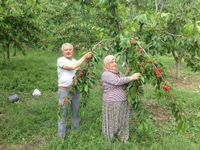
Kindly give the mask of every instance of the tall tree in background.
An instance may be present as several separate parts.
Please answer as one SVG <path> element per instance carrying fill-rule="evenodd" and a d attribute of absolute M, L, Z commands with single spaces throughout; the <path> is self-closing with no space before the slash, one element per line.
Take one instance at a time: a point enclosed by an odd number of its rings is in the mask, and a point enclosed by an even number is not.
<path fill-rule="evenodd" d="M 62 44 L 68 42 L 73 44 L 76 50 L 81 50 L 83 51 L 89 49 L 91 46 L 91 44 L 97 41 L 96 33 L 92 30 L 91 29 L 91 25 L 94 20 L 95 17 L 93 12 L 91 8 L 93 7 L 93 3 L 87 1 L 67 0 L 69 1 L 63 0 L 62 0 L 58 3 L 57 1 L 53 1 L 49 3 L 46 3 L 46 19 L 45 17 L 46 23 L 47 21 L 46 26 L 51 32 L 47 38 L 46 36 L 47 43 L 51 44 L 53 50 L 56 51 L 60 48 Z"/>
<path fill-rule="evenodd" d="M 36 3 L 36 1 L 26 0 L 28 1 L 22 1 L 8 0 L 10 1 L 5 0 L 1 0 L 0 13 L 1 11 L 0 20 L 0 39 L 2 47 L 1 53 L 2 53 L 4 62 L 10 59 L 10 47 L 12 43 L 15 49 L 14 55 L 16 55 L 16 50 L 18 50 L 24 53 L 26 51 L 25 50 L 22 45 L 32 46 L 37 45 L 35 44 L 39 42 L 43 43 L 43 40 L 41 39 L 41 35 L 43 32 L 43 28 L 41 25 L 41 20 L 38 20 L 38 16 L 39 16 L 42 10 L 39 3 Z"/>
<path fill-rule="evenodd" d="M 150 40 L 149 44 L 150 49 L 155 50 L 156 49 L 158 53 L 162 54 L 171 53 L 174 58 L 176 66 L 176 78 L 179 79 L 181 75 L 180 72 L 181 63 L 183 60 L 195 71 L 199 70 L 200 68 L 199 60 L 199 56 L 198 52 L 200 47 L 200 31 L 199 29 L 200 27 L 198 23 L 200 20 L 200 16 L 198 15 L 200 12 L 198 8 L 200 6 L 200 2 L 192 0 L 185 0 L 180 2 L 180 1 L 175 0 L 170 2 L 165 2 L 165 7 L 163 12 L 159 13 L 156 15 L 159 19 L 152 35 L 152 43 Z"/>

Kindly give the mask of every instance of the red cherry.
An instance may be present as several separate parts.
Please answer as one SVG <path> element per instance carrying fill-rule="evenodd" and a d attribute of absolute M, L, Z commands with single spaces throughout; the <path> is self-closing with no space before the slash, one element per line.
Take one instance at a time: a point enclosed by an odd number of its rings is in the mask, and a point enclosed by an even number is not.
<path fill-rule="evenodd" d="M 166 91 L 170 91 L 171 89 L 167 86 L 163 86 L 164 90 Z"/>
<path fill-rule="evenodd" d="M 129 42 L 133 45 L 136 43 L 134 42 L 136 41 L 132 40 Z"/>
<path fill-rule="evenodd" d="M 151 63 L 150 59 L 149 61 L 148 59 L 147 63 Z"/>
<path fill-rule="evenodd" d="M 143 66 L 146 64 L 143 62 L 142 61 L 140 65 Z"/>
<path fill-rule="evenodd" d="M 97 44 L 96 47 L 102 47 L 102 44 Z"/>

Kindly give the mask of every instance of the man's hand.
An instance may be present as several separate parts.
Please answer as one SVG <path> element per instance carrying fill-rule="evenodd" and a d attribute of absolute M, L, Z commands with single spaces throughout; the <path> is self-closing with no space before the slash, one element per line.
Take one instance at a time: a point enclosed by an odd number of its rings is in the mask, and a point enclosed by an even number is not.
<path fill-rule="evenodd" d="M 66 69 L 73 70 L 77 68 L 87 59 L 91 58 L 93 55 L 93 53 L 91 52 L 86 53 L 84 56 L 82 56 L 77 62 L 71 63 L 70 63 L 63 65 L 63 68 Z"/>
<path fill-rule="evenodd" d="M 130 76 L 130 80 L 133 81 L 134 80 L 138 80 L 141 75 L 140 73 L 134 73 L 134 74 Z"/>
<path fill-rule="evenodd" d="M 85 54 L 84 57 L 86 59 L 88 59 L 92 57 L 93 55 L 93 53 L 91 52 L 89 52 Z"/>

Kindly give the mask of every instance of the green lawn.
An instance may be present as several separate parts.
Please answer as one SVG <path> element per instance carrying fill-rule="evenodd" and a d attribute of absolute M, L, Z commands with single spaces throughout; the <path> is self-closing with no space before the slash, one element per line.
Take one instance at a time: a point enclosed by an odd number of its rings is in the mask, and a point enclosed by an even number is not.
<path fill-rule="evenodd" d="M 101 119 L 102 97 L 102 90 L 101 85 L 98 81 L 101 74 L 102 67 L 99 63 L 97 74 L 97 82 L 95 86 L 91 91 L 87 106 L 80 105 L 79 113 L 81 117 L 80 129 L 71 132 L 70 128 L 71 120 L 69 115 L 67 119 L 67 135 L 64 142 L 61 142 L 57 135 L 57 78 L 56 61 L 60 54 L 54 52 L 44 51 L 38 51 L 36 52 L 29 52 L 27 57 L 20 55 L 14 58 L 5 66 L 1 64 L 0 67 L 0 77 L 1 75 L 0 86 L 0 149 L 5 150 L 23 150 L 27 149 L 52 150 L 99 150 L 125 150 L 129 149 L 140 150 L 198 150 L 200 146 L 200 93 L 190 88 L 184 88 L 174 85 L 174 94 L 177 100 L 185 102 L 183 106 L 187 116 L 187 127 L 186 131 L 177 132 L 173 118 L 164 122 L 158 126 L 154 126 L 151 133 L 147 134 L 141 133 L 137 130 L 138 125 L 134 121 L 132 117 L 130 120 L 130 138 L 127 143 L 123 143 L 115 139 L 111 142 L 101 134 Z M 156 100 L 156 94 L 153 87 L 149 85 L 144 86 L 145 92 L 144 98 L 147 102 L 150 100 Z M 188 76 L 192 76 L 200 79 L 200 73 L 192 73 L 183 63 L 182 68 L 182 74 Z M 7 97 L 15 93 L 19 95 L 20 101 L 14 103 L 10 103 L 7 101 Z M 158 103 L 154 104 L 160 108 L 165 108 L 168 112 L 167 101 L 161 99 L 159 105 Z M 161 61 L 165 62 L 168 66 L 173 66 L 173 62 L 171 57 L 163 57 Z M 37 88 L 42 92 L 41 97 L 32 97 L 32 91 Z M 157 110 L 156 114 L 162 113 Z"/>

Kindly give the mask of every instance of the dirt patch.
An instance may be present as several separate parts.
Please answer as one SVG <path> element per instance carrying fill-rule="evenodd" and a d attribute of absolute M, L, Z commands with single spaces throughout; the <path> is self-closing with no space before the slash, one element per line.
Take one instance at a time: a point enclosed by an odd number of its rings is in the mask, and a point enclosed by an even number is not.
<path fill-rule="evenodd" d="M 146 104 L 147 104 L 146 108 L 149 110 L 150 114 L 150 118 L 156 122 L 156 125 L 163 124 L 167 121 L 169 121 L 171 119 L 170 110 L 169 110 L 158 104 L 156 100 L 148 100 Z"/>
<path fill-rule="evenodd" d="M 15 145 L 11 144 L 6 144 L 2 147 L 0 147 L 0 150 L 34 150 L 39 148 L 40 144 L 45 143 L 45 139 L 46 138 L 42 137 L 35 142 L 36 143 L 30 144 L 13 144 Z M 24 140 L 23 138 L 22 140 Z"/>
<path fill-rule="evenodd" d="M 42 144 L 46 143 L 46 141 L 44 137 L 42 137 L 37 141 L 35 142 L 33 146 L 35 148 L 33 149 L 38 149 L 41 143 Z"/>
<path fill-rule="evenodd" d="M 162 105 L 158 104 L 157 100 L 150 99 L 148 100 L 144 102 L 143 102 L 150 114 L 149 117 L 155 124 L 155 126 L 159 127 L 162 123 L 162 125 L 166 124 L 166 122 L 168 122 L 173 118 L 171 114 L 171 111 L 170 110 L 163 107 Z M 135 124 L 138 122 L 134 119 L 133 118 L 133 123 Z M 131 116 L 133 117 L 132 114 Z"/>
<path fill-rule="evenodd" d="M 170 65 L 169 68 L 171 69 L 167 69 L 167 71 L 169 74 L 169 81 L 173 84 L 179 88 L 184 88 L 194 90 L 200 91 L 199 84 L 200 86 L 200 77 L 188 75 L 186 74 L 181 74 L 181 75 L 180 79 L 177 79 L 175 78 L 176 74 L 175 76 L 176 70 L 175 65 Z"/>
<path fill-rule="evenodd" d="M 179 79 L 175 79 L 174 77 L 170 77 L 170 82 L 176 86 L 180 88 L 190 89 L 193 90 L 200 91 L 200 87 L 199 89 L 200 83 L 200 79 L 199 77 L 189 76 L 183 76 Z"/>

